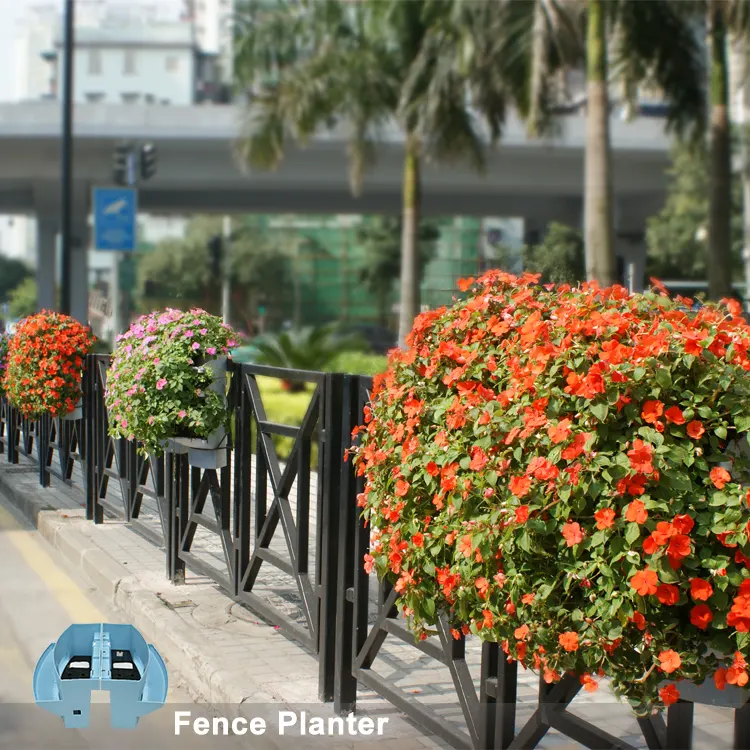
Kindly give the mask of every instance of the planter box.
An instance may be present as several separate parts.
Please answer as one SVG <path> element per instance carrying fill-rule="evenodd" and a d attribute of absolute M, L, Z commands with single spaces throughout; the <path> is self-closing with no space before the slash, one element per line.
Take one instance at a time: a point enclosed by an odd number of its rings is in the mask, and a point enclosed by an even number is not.
<path fill-rule="evenodd" d="M 65 421 L 73 421 L 80 420 L 83 415 L 83 408 L 82 397 L 76 404 L 73 410 L 69 413 L 60 417 L 60 420 Z"/>
<path fill-rule="evenodd" d="M 224 427 L 220 427 L 206 438 L 176 437 L 169 440 L 170 448 L 173 452 L 182 454 L 187 453 L 190 465 L 200 468 L 209 469 L 221 469 L 227 464 L 226 447 L 228 436 Z M 226 382 L 228 357 L 220 357 L 195 367 L 204 367 L 212 371 L 212 382 L 208 389 L 218 393 L 226 400 Z"/>

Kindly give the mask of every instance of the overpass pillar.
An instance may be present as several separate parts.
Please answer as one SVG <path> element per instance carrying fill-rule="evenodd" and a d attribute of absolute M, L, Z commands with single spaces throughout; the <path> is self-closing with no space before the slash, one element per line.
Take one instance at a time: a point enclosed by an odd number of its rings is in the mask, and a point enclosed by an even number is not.
<path fill-rule="evenodd" d="M 59 228 L 59 217 L 54 214 L 37 214 L 36 221 L 36 268 L 37 290 L 37 310 L 47 309 L 52 310 L 57 309 L 56 281 L 58 236 Z"/>

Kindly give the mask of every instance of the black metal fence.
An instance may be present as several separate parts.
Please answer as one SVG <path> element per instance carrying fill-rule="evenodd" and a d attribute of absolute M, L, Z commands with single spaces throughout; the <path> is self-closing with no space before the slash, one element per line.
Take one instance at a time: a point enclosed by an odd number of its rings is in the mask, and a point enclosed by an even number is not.
<path fill-rule="evenodd" d="M 207 470 L 191 466 L 187 455 L 172 452 L 143 459 L 134 443 L 110 438 L 104 397 L 109 357 L 90 354 L 85 370 L 83 418 L 76 421 L 50 419 L 26 420 L 4 399 L 0 399 L 0 448 L 11 464 L 24 460 L 37 463 L 41 485 L 48 487 L 53 477 L 68 484 L 81 483 L 85 492 L 87 518 L 98 524 L 117 516 L 164 549 L 167 575 L 174 583 L 184 582 L 187 570 L 211 578 L 232 598 L 243 603 L 317 656 L 319 664 L 319 697 L 344 713 L 355 709 L 359 687 L 373 691 L 428 730 L 457 748 L 535 748 L 551 728 L 590 748 L 635 748 L 567 710 L 582 686 L 577 678 L 568 676 L 553 686 L 539 680 L 538 705 L 530 717 L 517 728 L 517 668 L 495 643 L 482 643 L 480 659 L 467 661 L 467 639 L 455 639 L 444 619 L 438 625 L 439 639 L 416 641 L 399 615 L 393 586 L 366 573 L 363 559 L 370 546 L 370 534 L 355 504 L 363 483 L 344 456 L 353 427 L 362 423 L 372 381 L 361 376 L 317 373 L 231 363 L 230 405 L 233 417 L 233 439 L 226 447 L 226 467 Z M 451 721 L 377 670 L 386 639 L 397 640 L 447 668 L 455 692 L 459 721 Z M 639 721 L 646 745 L 654 750 L 688 748 L 692 745 L 693 703 L 681 701 L 667 710 L 667 722 L 659 714 Z M 311 401 L 300 425 L 278 424 L 269 419 L 258 377 L 306 383 Z M 735 711 L 735 748 L 747 748 L 750 735 L 750 709 L 746 706 Z M 262 582 L 262 573 L 291 581 L 281 594 Z M 288 456 L 282 461 L 274 443 L 275 435 L 294 440 Z"/>

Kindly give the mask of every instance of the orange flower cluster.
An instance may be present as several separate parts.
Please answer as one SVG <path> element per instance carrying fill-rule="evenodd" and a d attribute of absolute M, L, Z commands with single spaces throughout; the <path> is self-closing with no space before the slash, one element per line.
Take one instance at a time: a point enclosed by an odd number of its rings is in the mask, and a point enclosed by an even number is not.
<path fill-rule="evenodd" d="M 456 639 L 471 634 L 501 643 L 507 655 L 555 682 L 565 673 L 578 675 L 585 690 L 595 690 L 599 676 L 611 678 L 613 689 L 646 710 L 678 700 L 680 679 L 743 685 L 750 627 L 750 494 L 742 485 L 750 474 L 750 459 L 741 449 L 750 428 L 750 331 L 736 302 L 691 311 L 692 300 L 670 299 L 657 281 L 655 290 L 632 296 L 621 286 L 540 286 L 536 276 L 491 272 L 461 287 L 470 293 L 451 307 L 423 313 L 415 322 L 406 351 L 392 352 L 387 373 L 377 378 L 354 453 L 358 473 L 366 482 L 358 501 L 373 531 L 365 568 L 393 580 L 416 636 L 424 638 L 441 613 L 449 614 Z"/>
<path fill-rule="evenodd" d="M 82 394 L 81 382 L 85 356 L 92 350 L 94 338 L 90 330 L 71 317 L 48 311 L 43 311 L 21 321 L 9 342 L 6 367 L 3 378 L 3 386 L 11 403 L 19 409 L 24 416 L 35 419 L 45 414 L 60 417 L 72 412 Z"/>

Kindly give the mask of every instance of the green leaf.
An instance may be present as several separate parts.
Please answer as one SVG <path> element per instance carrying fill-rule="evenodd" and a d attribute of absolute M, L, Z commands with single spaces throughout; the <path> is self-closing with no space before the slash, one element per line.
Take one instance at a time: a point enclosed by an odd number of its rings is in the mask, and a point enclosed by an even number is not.
<path fill-rule="evenodd" d="M 498 480 L 498 476 L 497 472 L 493 471 L 489 471 L 486 475 L 486 481 L 490 486 L 495 487 Z"/>
<path fill-rule="evenodd" d="M 702 406 L 697 409 L 698 414 L 703 418 L 708 419 L 715 415 L 714 414 L 713 410 L 707 406 Z"/>
<path fill-rule="evenodd" d="M 669 370 L 663 367 L 661 367 L 655 371 L 655 377 L 656 381 L 661 387 L 666 389 L 672 387 L 672 381 L 671 376 Z"/>
<path fill-rule="evenodd" d="M 609 409 L 607 402 L 600 402 L 590 406 L 589 410 L 600 422 L 604 422 L 606 420 Z"/>
<path fill-rule="evenodd" d="M 641 531 L 640 526 L 636 523 L 628 523 L 625 534 L 625 539 L 628 543 L 632 545 L 635 541 L 639 539 L 641 535 Z"/>
<path fill-rule="evenodd" d="M 633 373 L 633 378 L 636 382 L 641 380 L 646 374 L 646 369 L 642 367 L 636 367 Z"/>
<path fill-rule="evenodd" d="M 750 416 L 739 416 L 734 418 L 734 424 L 738 432 L 743 432 L 750 431 Z"/>
<path fill-rule="evenodd" d="M 531 552 L 531 541 L 530 536 L 525 529 L 518 538 L 516 542 L 518 547 L 523 550 L 527 552 Z"/>
<path fill-rule="evenodd" d="M 725 426 L 721 425 L 714 430 L 715 435 L 721 439 L 723 439 L 722 440 L 727 438 L 727 429 Z"/>

